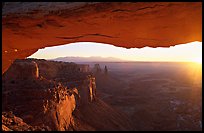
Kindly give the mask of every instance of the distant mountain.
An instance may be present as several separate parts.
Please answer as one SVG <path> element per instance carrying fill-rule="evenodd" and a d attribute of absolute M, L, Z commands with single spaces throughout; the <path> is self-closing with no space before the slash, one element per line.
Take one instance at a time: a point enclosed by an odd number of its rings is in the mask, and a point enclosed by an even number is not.
<path fill-rule="evenodd" d="M 71 62 L 120 62 L 125 60 L 123 60 L 118 58 L 110 57 L 103 57 L 97 56 L 94 56 L 90 57 L 59 57 L 54 59 L 50 59 L 56 61 Z"/>

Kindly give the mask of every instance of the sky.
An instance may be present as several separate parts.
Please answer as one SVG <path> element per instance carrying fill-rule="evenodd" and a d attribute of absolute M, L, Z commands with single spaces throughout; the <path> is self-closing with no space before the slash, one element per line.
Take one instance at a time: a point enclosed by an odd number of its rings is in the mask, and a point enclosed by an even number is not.
<path fill-rule="evenodd" d="M 73 56 L 76 57 L 88 57 L 93 56 L 108 57 L 112 57 L 121 59 L 127 61 L 159 61 L 188 62 L 194 61 L 201 62 L 202 60 L 202 42 L 194 42 L 172 46 L 168 48 L 160 48 L 162 47 L 154 48 L 147 47 L 141 48 L 133 48 L 129 49 L 118 47 L 113 46 L 113 45 L 97 43 L 89 42 L 82 42 L 78 43 L 70 43 L 70 44 L 51 47 L 47 47 L 43 49 L 38 50 L 37 52 L 27 58 L 49 59 L 53 59 L 59 57 Z"/>

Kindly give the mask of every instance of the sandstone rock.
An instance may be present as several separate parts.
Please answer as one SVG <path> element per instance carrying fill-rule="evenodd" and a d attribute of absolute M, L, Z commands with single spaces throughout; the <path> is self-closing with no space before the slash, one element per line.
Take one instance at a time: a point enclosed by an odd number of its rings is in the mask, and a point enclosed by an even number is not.
<path fill-rule="evenodd" d="M 2 125 L 2 131 L 14 131 L 10 129 L 3 124 Z"/>
<path fill-rule="evenodd" d="M 47 128 L 43 126 L 33 126 L 29 125 L 22 120 L 21 118 L 17 117 L 11 112 L 2 112 L 2 131 L 43 131 L 47 130 Z"/>
<path fill-rule="evenodd" d="M 101 71 L 101 69 L 99 64 L 95 64 L 93 70 L 94 73 L 100 73 Z"/>
<path fill-rule="evenodd" d="M 41 60 L 35 60 L 29 59 L 27 60 L 18 60 L 13 63 L 9 69 L 3 76 L 3 110 L 12 110 L 26 122 L 34 126 L 39 126 L 44 125 L 48 126 L 52 130 L 57 130 L 61 131 L 68 130 L 70 125 L 70 120 L 74 118 L 72 118 L 72 113 L 76 107 L 76 99 L 81 103 L 77 106 L 84 103 L 82 101 L 92 102 L 93 98 L 92 85 L 92 81 L 89 76 L 85 75 L 78 70 L 76 64 L 70 63 L 63 63 Z M 77 86 L 72 89 L 65 86 L 67 82 L 72 82 L 70 81 L 77 82 Z M 47 71 L 48 73 L 47 64 L 51 69 L 57 73 L 54 75 L 46 75 Z M 59 83 L 52 81 L 57 77 L 61 83 Z M 15 119 L 14 123 L 19 123 L 22 121 L 19 119 Z M 70 79 L 66 80 L 66 78 L 70 77 L 74 74 L 76 75 Z M 77 71 L 72 71 L 74 67 Z M 79 88 L 85 91 L 78 90 Z M 12 112 L 9 116 L 12 117 Z M 43 76 L 47 77 L 48 79 L 44 78 Z M 10 82 L 11 80 L 16 82 Z M 40 79 L 39 76 L 39 71 L 40 73 Z M 39 70 L 37 69 L 39 65 Z M 63 70 L 63 75 L 61 74 Z M 76 81 L 79 80 L 79 82 Z"/>
<path fill-rule="evenodd" d="M 13 80 L 14 83 L 16 79 L 17 80 L 21 79 L 23 80 L 34 79 L 32 80 L 39 78 L 39 74 L 38 65 L 37 66 L 36 62 L 27 60 L 28 61 L 17 60 L 13 62 L 7 73 L 5 77 L 5 80 Z"/>
<path fill-rule="evenodd" d="M 89 72 L 90 70 L 89 65 L 83 64 L 78 64 L 79 70 L 81 72 Z"/>
<path fill-rule="evenodd" d="M 9 129 L 17 131 L 38 130 L 52 130 L 56 131 L 79 130 L 103 130 L 107 129 L 116 130 L 125 130 L 129 128 L 129 124 L 128 120 L 117 112 L 101 101 L 97 100 L 96 93 L 96 89 L 95 78 L 92 74 L 85 72 L 78 71 L 76 64 L 57 62 L 48 61 L 42 60 L 34 60 L 36 63 L 29 59 L 30 60 L 21 60 L 12 65 L 7 72 L 3 74 L 2 99 L 2 108 L 7 114 L 2 113 L 2 117 L 5 117 L 2 121 L 4 130 L 9 130 Z M 46 69 L 47 64 L 49 67 L 53 67 L 52 70 L 56 72 L 56 75 L 45 75 L 49 70 Z M 37 77 L 35 72 L 33 75 L 33 70 L 37 70 L 36 67 L 38 66 L 40 74 Z M 14 83 L 9 80 L 14 75 L 18 75 Z M 30 76 L 30 78 L 24 79 L 23 76 L 24 75 Z M 23 67 L 31 71 L 24 71 Z M 20 64 L 20 67 L 16 67 L 16 64 Z M 15 115 L 11 112 L 7 112 L 12 110 L 15 114 Z M 77 69 L 72 72 L 72 68 Z M 16 114 L 20 118 L 15 117 Z M 101 122 L 105 122 L 104 124 L 100 124 Z M 109 118 L 109 113 L 112 115 Z M 96 121 L 92 123 L 90 122 L 96 120 Z M 6 117 L 10 117 L 8 120 Z M 110 121 L 107 124 L 106 121 Z M 114 124 L 117 123 L 117 126 Z M 124 127 L 127 126 L 128 128 Z"/>
<path fill-rule="evenodd" d="M 23 2 L 5 2 L 2 8 L 2 73 L 4 73 L 16 58 L 24 58 L 32 54 L 41 48 L 77 42 L 96 42 L 105 43 L 121 47 L 132 48 L 139 48 L 147 46 L 152 47 L 167 47 L 194 41 L 202 41 L 202 2 L 124 2 L 68 2 L 60 3 L 35 2 L 31 3 Z"/>

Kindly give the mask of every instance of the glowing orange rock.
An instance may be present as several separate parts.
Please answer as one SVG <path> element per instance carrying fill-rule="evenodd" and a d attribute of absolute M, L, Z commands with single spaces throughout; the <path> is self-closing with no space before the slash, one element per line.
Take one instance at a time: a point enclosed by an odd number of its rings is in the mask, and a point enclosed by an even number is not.
<path fill-rule="evenodd" d="M 2 74 L 6 71 L 14 59 L 19 58 L 24 58 L 31 55 L 39 49 L 41 48 L 77 42 L 94 42 L 105 43 L 121 47 L 132 48 L 139 48 L 147 46 L 152 47 L 166 47 L 194 41 L 202 41 L 202 2 L 79 2 L 71 2 L 49 3 L 45 2 L 25 3 L 21 2 L 10 3 L 4 2 L 2 10 L 2 51 L 10 51 L 8 52 L 2 52 L 3 57 L 2 68 Z"/>

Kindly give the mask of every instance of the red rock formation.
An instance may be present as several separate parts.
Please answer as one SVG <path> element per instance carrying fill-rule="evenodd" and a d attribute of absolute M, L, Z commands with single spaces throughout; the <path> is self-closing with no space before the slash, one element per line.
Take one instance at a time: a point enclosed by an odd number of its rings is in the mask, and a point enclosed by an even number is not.
<path fill-rule="evenodd" d="M 2 9 L 2 53 L 3 57 L 2 68 L 2 74 L 6 71 L 11 63 L 17 58 L 24 58 L 34 53 L 40 48 L 65 44 L 76 42 L 98 42 L 105 43 L 121 47 L 132 48 L 136 47 L 139 48 L 147 46 L 154 47 L 167 47 L 179 44 L 195 41 L 202 41 L 202 2 L 113 2 L 80 2 L 82 3 L 75 2 L 53 3 L 39 2 L 31 3 L 15 2 L 13 3 L 5 2 Z"/>
<path fill-rule="evenodd" d="M 15 84 L 4 83 L 3 90 L 3 110 L 7 111 L 11 110 L 17 115 L 23 119 L 26 123 L 28 123 L 33 126 L 40 126 L 44 125 L 48 126 L 51 130 L 61 130 L 59 131 L 67 130 L 70 124 L 70 121 L 72 117 L 72 112 L 74 111 L 76 104 L 74 95 L 68 91 L 66 87 L 59 85 L 55 84 L 54 82 L 50 82 L 45 79 L 38 79 L 33 82 L 32 80 L 27 80 L 26 83 L 21 83 L 24 81 L 17 80 Z"/>
<path fill-rule="evenodd" d="M 43 126 L 41 127 L 37 126 L 33 126 L 29 125 L 22 120 L 21 118 L 17 117 L 11 112 L 2 112 L 2 131 L 48 131 L 50 130 L 49 127 Z"/>
<path fill-rule="evenodd" d="M 72 63 L 66 63 L 50 61 L 40 60 L 26 59 L 28 60 L 21 60 L 15 61 L 8 70 L 3 76 L 2 97 L 3 101 L 2 103 L 3 111 L 13 111 L 15 115 L 23 119 L 28 125 L 40 127 L 40 129 L 46 126 L 46 130 L 55 130 L 59 131 L 72 130 L 103 130 L 107 129 L 116 130 L 121 130 L 114 124 L 116 123 L 124 129 L 130 129 L 125 127 L 126 123 L 128 126 L 129 122 L 122 117 L 120 118 L 118 113 L 106 105 L 104 102 L 102 105 L 100 100 L 96 100 L 96 91 L 95 78 L 89 73 L 83 73 L 79 71 L 77 65 Z M 100 120 L 101 118 L 103 123 L 105 121 L 103 120 L 110 121 L 109 123 L 101 124 L 96 124 L 96 126 L 90 123 L 90 120 L 93 120 L 96 119 L 96 123 L 101 123 Z M 54 76 L 49 77 L 49 71 L 46 66 L 48 65 L 56 72 Z M 3 123 L 3 130 L 11 130 L 7 126 L 10 124 L 4 125 Z M 86 118 L 91 117 L 92 112 L 94 117 L 89 120 Z M 18 129 L 21 130 L 27 130 L 27 125 L 22 129 Z M 107 113 L 111 113 L 111 117 L 109 118 Z M 39 67 L 39 76 L 37 71 Z M 28 77 L 25 80 L 25 76 Z M 90 107 L 92 109 L 86 109 Z M 121 121 L 117 121 L 118 118 Z M 17 128 L 11 128 L 15 130 Z M 85 112 L 82 110 L 87 110 Z M 47 79 L 43 77 L 47 77 Z M 80 117 L 77 115 L 81 115 Z M 110 120 L 115 119 L 117 120 Z"/>
<path fill-rule="evenodd" d="M 94 73 L 100 73 L 102 71 L 99 64 L 95 64 L 93 70 Z"/>
<path fill-rule="evenodd" d="M 79 70 L 81 72 L 89 72 L 90 70 L 89 65 L 83 64 L 78 64 Z"/>
<path fill-rule="evenodd" d="M 7 73 L 4 77 L 5 80 L 12 80 L 10 79 L 14 80 L 23 79 L 23 80 L 30 79 L 35 79 L 39 78 L 39 74 L 38 65 L 37 66 L 36 62 L 27 60 L 28 61 L 23 60 L 25 61 L 19 60 L 15 60 L 12 64 L 10 68 L 9 68 Z"/>
<path fill-rule="evenodd" d="M 46 79 L 41 76 L 39 79 L 38 70 L 37 64 L 31 60 L 18 60 L 13 63 L 9 69 L 3 76 L 3 109 L 7 111 L 12 110 L 16 114 L 21 117 L 24 121 L 32 125 L 39 126 L 46 125 L 52 130 L 59 130 L 61 131 L 66 130 L 69 128 L 72 117 L 72 113 L 76 106 L 75 97 L 68 88 L 62 85 Z"/>

